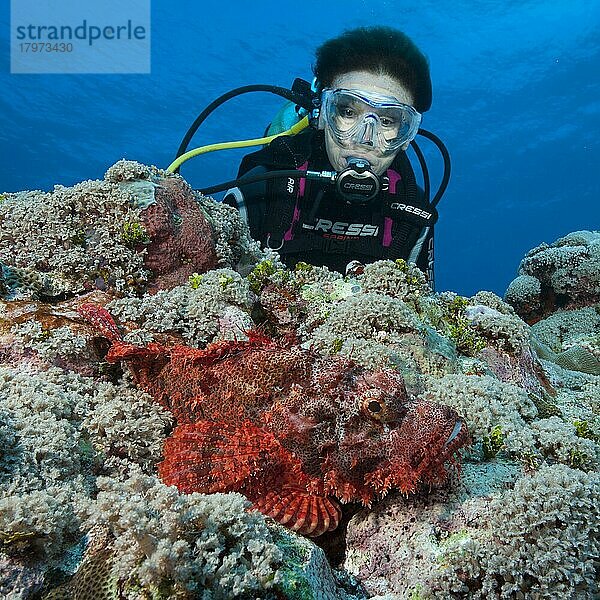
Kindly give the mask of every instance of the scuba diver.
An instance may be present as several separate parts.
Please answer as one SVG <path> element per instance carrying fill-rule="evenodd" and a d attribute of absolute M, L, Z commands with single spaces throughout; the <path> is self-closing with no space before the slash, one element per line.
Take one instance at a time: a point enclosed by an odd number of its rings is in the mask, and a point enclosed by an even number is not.
<path fill-rule="evenodd" d="M 437 219 L 436 205 L 446 188 L 450 172 L 449 156 L 444 146 L 436 136 L 420 128 L 422 114 L 430 108 L 433 99 L 427 59 L 405 33 L 389 27 L 378 26 L 353 29 L 327 41 L 317 49 L 313 85 L 296 79 L 288 102 L 268 129 L 270 136 L 238 145 L 269 141 L 262 149 L 244 156 L 236 179 L 222 201 L 236 208 L 249 227 L 252 237 L 277 252 L 288 267 L 292 268 L 300 261 L 346 274 L 360 272 L 362 265 L 382 259 L 402 259 L 416 264 L 427 276 L 433 288 L 433 227 Z M 444 159 L 444 177 L 433 200 L 429 199 L 430 183 L 424 156 L 414 140 L 418 132 L 436 143 Z M 234 94 L 260 90 L 283 94 L 266 86 L 249 86 L 224 96 L 207 108 L 188 132 L 170 169 L 187 159 L 184 153 L 191 137 L 207 114 Z M 419 187 L 406 150 L 411 145 L 423 170 L 424 190 Z M 206 194 L 225 189 L 224 184 L 200 191 Z"/>

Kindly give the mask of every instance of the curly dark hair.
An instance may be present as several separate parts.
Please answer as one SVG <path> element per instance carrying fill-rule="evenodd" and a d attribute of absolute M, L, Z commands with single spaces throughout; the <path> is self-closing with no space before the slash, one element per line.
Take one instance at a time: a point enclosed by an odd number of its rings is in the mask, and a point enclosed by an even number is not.
<path fill-rule="evenodd" d="M 337 37 L 324 42 L 316 51 L 316 61 L 312 68 L 320 89 L 329 87 L 337 76 L 352 71 L 364 71 L 376 73 L 383 73 L 397 80 L 409 90 L 415 100 L 414 106 L 420 112 L 426 112 L 432 105 L 432 91 L 428 60 L 409 37 L 400 31 L 387 26 L 373 26 L 348 30 Z"/>

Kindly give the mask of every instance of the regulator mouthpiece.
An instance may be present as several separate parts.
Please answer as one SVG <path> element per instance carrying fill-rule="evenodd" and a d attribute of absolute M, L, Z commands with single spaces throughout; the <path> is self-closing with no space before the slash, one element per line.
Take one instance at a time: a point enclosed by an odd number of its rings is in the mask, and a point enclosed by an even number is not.
<path fill-rule="evenodd" d="M 336 190 L 349 204 L 366 204 L 378 194 L 380 189 L 380 183 L 379 179 L 371 169 L 370 163 L 364 159 L 353 157 L 347 159 L 348 166 L 338 174 L 336 181 Z"/>

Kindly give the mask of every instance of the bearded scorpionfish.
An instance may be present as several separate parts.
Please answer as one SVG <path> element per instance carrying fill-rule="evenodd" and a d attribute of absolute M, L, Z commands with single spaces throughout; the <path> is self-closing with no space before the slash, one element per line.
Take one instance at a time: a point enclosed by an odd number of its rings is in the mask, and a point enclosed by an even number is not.
<path fill-rule="evenodd" d="M 359 502 L 367 506 L 393 489 L 408 493 L 416 490 L 422 484 L 441 484 L 448 476 L 448 464 L 457 466 L 456 451 L 470 441 L 465 422 L 449 407 L 408 397 L 402 377 L 392 370 L 371 371 L 342 356 L 321 356 L 296 344 L 278 342 L 256 331 L 247 332 L 248 341 L 220 341 L 201 349 L 178 345 L 167 347 L 153 342 L 143 348 L 124 342 L 113 317 L 101 306 L 86 303 L 78 310 L 112 342 L 106 358 L 110 362 L 125 361 L 138 385 L 174 414 L 178 424 L 164 445 L 164 458 L 157 467 L 161 480 L 185 493 L 241 492 L 259 511 L 301 534 L 314 537 L 337 528 L 341 515 L 340 503 Z"/>

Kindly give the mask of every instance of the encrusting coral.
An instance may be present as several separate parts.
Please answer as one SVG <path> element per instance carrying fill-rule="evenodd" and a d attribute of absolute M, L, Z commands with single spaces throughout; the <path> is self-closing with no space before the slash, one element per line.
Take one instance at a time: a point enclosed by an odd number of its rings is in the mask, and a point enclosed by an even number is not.
<path fill-rule="evenodd" d="M 578 232 L 530 251 L 504 301 L 489 291 L 466 298 L 450 292 L 435 294 L 415 266 L 401 261 L 376 261 L 348 277 L 303 263 L 288 271 L 273 252 L 260 250 L 235 210 L 197 194 L 179 177 L 132 161 L 121 161 L 107 171 L 106 178 L 52 191 L 5 194 L 0 214 L 0 595 L 17 598 L 276 598 L 360 599 L 377 594 L 397 598 L 455 598 L 592 599 L 598 595 L 600 388 L 598 369 L 598 232 Z M 319 481 L 341 454 L 326 446 L 306 444 L 307 433 L 329 428 L 334 446 L 342 440 L 346 458 L 355 448 L 366 449 L 375 426 L 364 429 L 364 413 L 354 409 L 330 419 L 317 387 L 339 393 L 339 377 L 348 400 L 367 380 L 369 389 L 393 396 L 393 381 L 407 386 L 399 407 L 424 410 L 412 439 L 426 439 L 428 409 L 462 417 L 474 443 L 462 456 L 462 469 L 433 490 L 422 488 L 406 497 L 392 491 L 346 520 L 332 533 L 316 538 L 341 570 L 332 572 L 320 547 L 254 511 L 239 494 L 190 494 L 159 482 L 158 472 L 185 488 L 189 458 L 203 457 L 214 470 L 197 476 L 208 485 L 247 476 L 239 449 L 252 447 L 257 431 L 231 423 L 197 429 L 202 410 L 198 388 L 211 415 L 255 409 L 255 429 L 265 406 L 274 407 L 270 426 L 298 434 L 293 451 L 312 480 Z M 192 377 L 146 378 L 157 383 L 149 396 L 127 372 L 127 365 L 153 348 L 168 363 L 184 343 L 180 366 L 170 374 Z M 109 341 L 77 311 L 87 303 L 108 308 L 121 325 L 122 366 L 106 362 Z M 219 452 L 226 452 L 239 468 L 219 469 Z M 287 462 L 275 473 L 279 479 L 300 474 Z M 286 512 L 265 500 L 262 508 L 284 521 Z M 291 512 L 317 522 L 307 505 Z M 260 461 L 280 456 L 263 444 Z M 251 484 L 227 487 L 247 493 L 255 503 Z M 402 424 L 378 425 L 390 437 Z M 341 485 L 340 475 L 330 478 L 328 492 Z M 339 473 L 364 468 L 350 460 Z M 212 441 L 199 450 L 196 436 Z M 289 392 L 291 403 L 273 402 Z M 352 407 L 337 397 L 331 406 Z"/>

